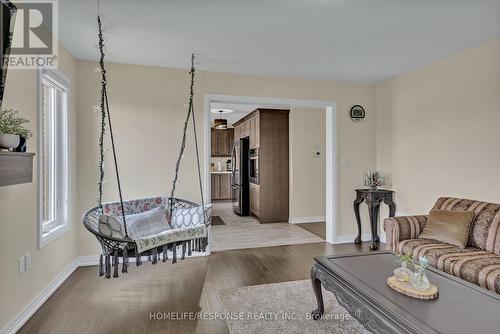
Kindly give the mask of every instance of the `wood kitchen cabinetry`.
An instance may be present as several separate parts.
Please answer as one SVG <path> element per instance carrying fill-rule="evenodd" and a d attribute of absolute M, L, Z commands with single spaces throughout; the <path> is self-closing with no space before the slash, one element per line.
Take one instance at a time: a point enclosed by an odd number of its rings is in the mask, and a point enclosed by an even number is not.
<path fill-rule="evenodd" d="M 242 123 L 240 127 L 241 129 L 241 137 L 246 137 L 250 136 L 250 125 L 248 121 L 246 121 Z"/>
<path fill-rule="evenodd" d="M 255 116 L 248 120 L 249 126 L 249 141 L 250 149 L 259 148 L 260 144 L 260 119 L 259 115 L 255 115 Z"/>
<path fill-rule="evenodd" d="M 234 142 L 235 144 L 237 140 L 238 141 L 241 137 L 242 139 L 241 132 L 241 127 L 235 127 L 234 130 Z"/>
<path fill-rule="evenodd" d="M 249 137 L 249 141 L 250 149 L 259 148 L 260 144 L 260 118 L 258 114 L 252 117 L 246 121 L 243 122 L 234 128 L 234 139 L 235 141 L 241 138 Z"/>
<path fill-rule="evenodd" d="M 226 200 L 231 199 L 231 173 L 211 173 L 211 200 Z"/>
<path fill-rule="evenodd" d="M 260 186 L 255 184 L 250 183 L 250 210 L 252 214 L 258 217 L 260 216 L 260 209 L 259 211 L 260 205 Z"/>
<path fill-rule="evenodd" d="M 252 214 L 258 217 L 261 223 L 282 222 L 288 222 L 289 218 L 289 110 L 269 109 L 257 109 L 242 119 L 234 123 L 236 141 L 243 137 L 249 137 L 250 149 L 258 149 L 258 183 L 250 183 L 250 210 Z"/>
<path fill-rule="evenodd" d="M 211 155 L 220 157 L 231 156 L 234 139 L 234 129 L 217 129 L 211 128 Z"/>

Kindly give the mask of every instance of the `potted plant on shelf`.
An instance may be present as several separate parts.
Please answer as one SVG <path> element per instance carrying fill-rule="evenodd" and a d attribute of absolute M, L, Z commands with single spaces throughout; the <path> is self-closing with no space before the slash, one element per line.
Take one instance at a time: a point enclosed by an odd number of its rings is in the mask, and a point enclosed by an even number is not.
<path fill-rule="evenodd" d="M 27 138 L 33 137 L 31 132 L 28 128 L 24 125 L 29 122 L 26 118 L 20 116 L 18 111 L 11 109 L 0 110 L 0 148 L 7 149 L 10 151 L 25 151 L 25 144 Z"/>

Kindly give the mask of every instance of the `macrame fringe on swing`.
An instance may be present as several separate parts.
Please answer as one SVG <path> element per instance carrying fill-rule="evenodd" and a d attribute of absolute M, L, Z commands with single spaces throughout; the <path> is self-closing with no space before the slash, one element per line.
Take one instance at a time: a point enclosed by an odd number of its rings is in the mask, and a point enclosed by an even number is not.
<path fill-rule="evenodd" d="M 172 264 L 177 263 L 177 253 L 181 251 L 181 260 L 184 260 L 186 255 L 191 256 L 193 252 L 205 252 L 207 245 L 207 238 L 198 238 L 200 239 L 189 240 L 165 245 L 151 250 L 151 254 L 147 256 L 149 261 L 154 265 L 160 262 L 165 262 L 169 259 L 168 254 L 169 250 L 172 254 Z M 106 252 L 100 255 L 99 264 L 99 276 L 104 276 L 107 278 L 114 277 L 118 277 L 120 259 L 122 259 L 121 265 L 122 265 L 121 273 L 128 273 L 128 267 L 130 266 L 129 257 L 134 258 L 133 254 L 128 254 L 127 247 L 123 247 L 121 254 L 119 250 L 115 249 L 114 253 Z M 146 254 L 137 254 L 135 257 L 135 262 L 136 266 L 142 265 L 142 257 Z"/>

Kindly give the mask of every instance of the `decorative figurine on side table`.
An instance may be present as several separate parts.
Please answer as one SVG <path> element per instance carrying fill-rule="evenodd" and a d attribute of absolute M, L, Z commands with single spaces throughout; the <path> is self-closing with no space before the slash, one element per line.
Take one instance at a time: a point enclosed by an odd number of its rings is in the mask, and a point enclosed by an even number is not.
<path fill-rule="evenodd" d="M 385 178 L 380 171 L 366 171 L 365 174 L 364 181 L 364 185 L 369 187 L 369 189 L 373 191 L 378 189 L 378 187 L 381 187 L 385 185 Z"/>

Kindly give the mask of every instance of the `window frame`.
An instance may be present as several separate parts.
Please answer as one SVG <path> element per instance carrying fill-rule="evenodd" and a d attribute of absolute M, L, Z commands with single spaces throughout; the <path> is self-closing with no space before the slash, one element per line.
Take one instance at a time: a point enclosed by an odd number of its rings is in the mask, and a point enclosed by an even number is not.
<path fill-rule="evenodd" d="M 39 248 L 43 248 L 50 243 L 66 232 L 71 229 L 71 218 L 70 220 L 71 206 L 70 196 L 71 190 L 71 185 L 70 164 L 71 158 L 69 126 L 70 122 L 70 78 L 60 71 L 41 68 L 38 75 L 38 142 L 37 174 L 38 186 L 37 192 L 38 200 L 37 221 Z M 55 220 L 50 223 L 55 225 L 45 234 L 43 228 L 44 222 L 42 222 L 43 216 L 44 190 L 42 182 L 43 164 L 43 140 L 42 135 L 44 128 L 43 118 L 42 115 L 44 111 L 43 98 L 43 88 L 44 80 L 48 80 L 59 88 L 64 91 L 64 95 L 62 99 L 64 111 L 64 117 L 56 128 L 56 133 L 61 132 L 58 127 L 62 127 L 62 139 L 57 140 L 59 148 L 62 140 L 63 158 L 58 162 L 56 156 L 56 169 L 62 170 L 64 175 L 59 177 L 55 177 L 56 182 L 62 182 L 59 190 L 62 190 L 63 194 L 56 195 L 56 203 L 60 199 L 63 212 L 61 219 L 60 209 L 56 209 Z"/>

